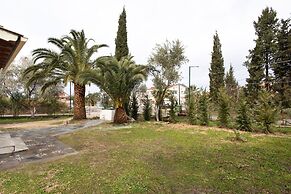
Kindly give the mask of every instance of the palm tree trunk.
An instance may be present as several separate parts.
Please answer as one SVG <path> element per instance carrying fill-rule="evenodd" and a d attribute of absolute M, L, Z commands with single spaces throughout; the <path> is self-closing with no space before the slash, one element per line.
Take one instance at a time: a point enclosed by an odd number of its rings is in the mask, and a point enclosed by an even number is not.
<path fill-rule="evenodd" d="M 114 122 L 115 123 L 120 124 L 127 123 L 128 121 L 128 117 L 126 113 L 126 112 L 123 107 L 118 107 L 115 109 Z"/>
<path fill-rule="evenodd" d="M 85 101 L 85 86 L 84 86 L 74 83 L 74 116 L 74 120 L 77 120 L 86 119 Z"/>

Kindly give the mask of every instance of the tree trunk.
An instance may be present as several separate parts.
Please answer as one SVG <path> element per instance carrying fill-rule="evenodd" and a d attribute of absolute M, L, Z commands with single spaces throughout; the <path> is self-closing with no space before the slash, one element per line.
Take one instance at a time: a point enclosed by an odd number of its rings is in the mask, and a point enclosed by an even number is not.
<path fill-rule="evenodd" d="M 115 123 L 120 124 L 127 123 L 128 121 L 128 117 L 123 107 L 119 107 L 115 109 L 114 122 Z"/>
<path fill-rule="evenodd" d="M 155 115 L 156 119 L 156 121 L 160 121 L 160 109 L 159 105 L 156 105 Z"/>
<path fill-rule="evenodd" d="M 74 83 L 74 115 L 73 119 L 76 120 L 86 119 L 85 101 L 85 86 L 84 86 Z"/>
<path fill-rule="evenodd" d="M 31 118 L 34 118 L 35 116 L 35 107 L 33 106 L 34 107 L 30 107 Z"/>

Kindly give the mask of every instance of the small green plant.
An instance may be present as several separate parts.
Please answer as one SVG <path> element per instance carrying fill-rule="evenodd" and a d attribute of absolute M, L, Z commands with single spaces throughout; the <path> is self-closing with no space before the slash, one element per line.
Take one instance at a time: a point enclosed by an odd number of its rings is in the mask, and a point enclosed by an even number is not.
<path fill-rule="evenodd" d="M 226 92 L 225 88 L 221 88 L 219 89 L 218 102 L 219 107 L 218 110 L 218 116 L 219 126 L 222 127 L 227 127 L 229 126 L 230 112 L 229 104 L 230 100 Z"/>
<path fill-rule="evenodd" d="M 235 129 L 233 130 L 235 135 L 235 140 L 237 141 L 246 142 L 246 139 L 240 134 L 242 133 L 238 132 L 240 131 Z"/>
<path fill-rule="evenodd" d="M 258 101 L 255 110 L 255 118 L 257 122 L 262 128 L 265 133 L 271 133 L 272 131 L 271 127 L 276 121 L 278 113 L 278 109 L 276 107 L 272 96 L 271 93 L 263 90 L 264 91 L 260 91 L 258 98 Z"/>

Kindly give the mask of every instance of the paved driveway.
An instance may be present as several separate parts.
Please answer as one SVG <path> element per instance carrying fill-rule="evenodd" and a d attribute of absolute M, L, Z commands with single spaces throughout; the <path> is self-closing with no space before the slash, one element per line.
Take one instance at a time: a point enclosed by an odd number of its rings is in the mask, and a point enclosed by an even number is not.
<path fill-rule="evenodd" d="M 74 149 L 64 144 L 58 140 L 55 136 L 60 134 L 69 133 L 78 130 L 83 129 L 101 124 L 104 121 L 100 120 L 88 120 L 83 123 L 75 125 L 62 125 L 57 127 L 35 128 L 37 129 L 22 130 L 10 132 L 11 137 L 20 137 L 25 143 L 29 149 L 26 151 L 13 153 L 13 154 L 0 155 L 0 169 L 5 169 L 15 167 L 23 163 L 44 160 L 56 157 L 58 157 L 70 154 L 75 154 L 76 152 Z"/>

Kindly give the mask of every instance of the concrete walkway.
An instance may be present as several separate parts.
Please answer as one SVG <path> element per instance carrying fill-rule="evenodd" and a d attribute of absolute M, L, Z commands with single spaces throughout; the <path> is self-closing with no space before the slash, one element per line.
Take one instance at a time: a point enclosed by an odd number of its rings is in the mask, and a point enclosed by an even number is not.
<path fill-rule="evenodd" d="M 0 155 L 0 169 L 5 169 L 15 167 L 21 164 L 29 162 L 38 161 L 44 160 L 52 158 L 76 153 L 74 149 L 64 144 L 58 140 L 55 136 L 62 134 L 68 133 L 90 127 L 96 126 L 104 122 L 101 120 L 88 120 L 81 124 L 75 124 L 63 125 L 56 127 L 39 128 L 35 129 L 25 130 L 21 130 L 10 132 L 11 137 L 14 138 L 20 137 L 24 142 L 29 149 L 26 151 L 18 152 L 11 154 Z"/>

